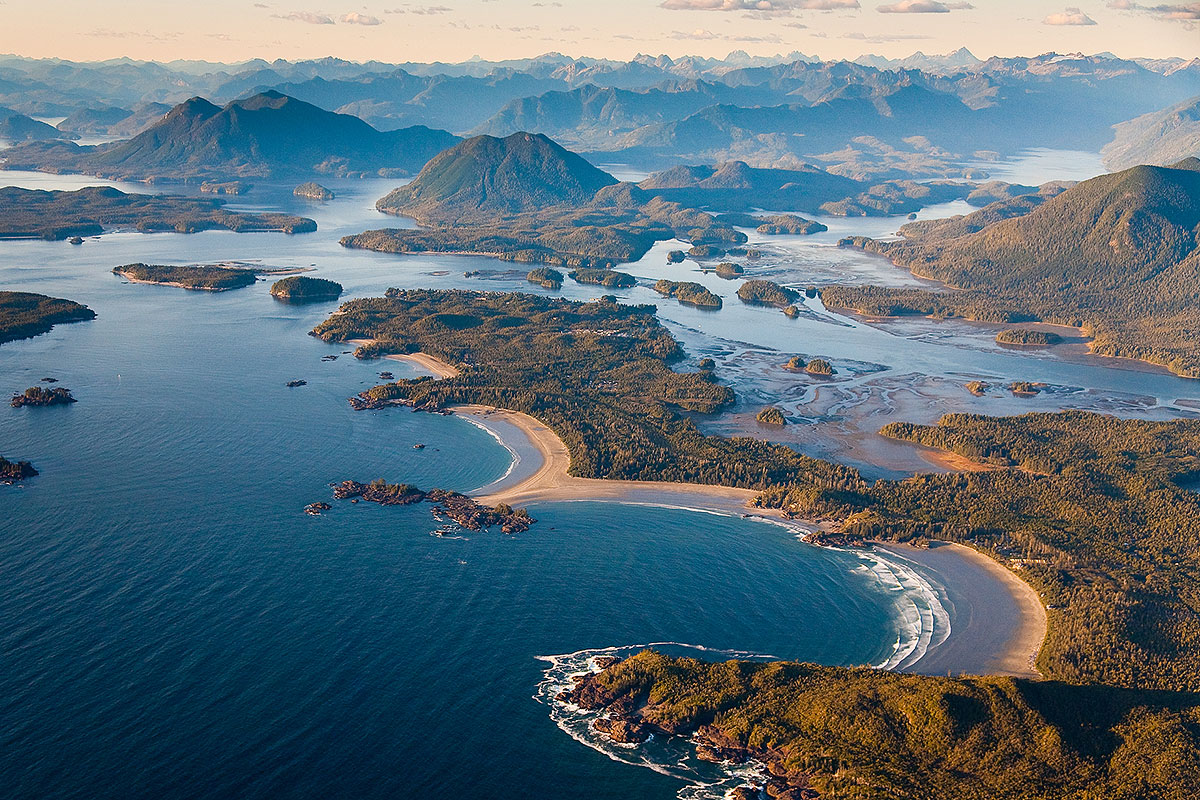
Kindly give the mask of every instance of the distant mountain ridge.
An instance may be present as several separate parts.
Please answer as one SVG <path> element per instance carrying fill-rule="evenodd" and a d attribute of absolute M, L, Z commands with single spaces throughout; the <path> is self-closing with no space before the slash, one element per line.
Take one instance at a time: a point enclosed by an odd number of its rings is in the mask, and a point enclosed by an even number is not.
<path fill-rule="evenodd" d="M 1161 111 L 1147 114 L 1114 126 L 1115 137 L 1102 151 L 1106 166 L 1112 169 L 1122 169 L 1139 164 L 1168 165 L 1193 156 L 1200 156 L 1200 95 Z"/>
<path fill-rule="evenodd" d="M 128 141 L 87 147 L 29 145 L 4 152 L 7 167 L 85 172 L 117 177 L 181 179 L 196 178 L 302 177 L 314 174 L 351 175 L 376 174 L 398 176 L 417 171 L 429 158 L 459 140 L 452 134 L 419 126 L 383 133 L 354 116 L 336 114 L 271 90 L 221 107 L 197 96 L 174 107 L 165 117 Z"/>

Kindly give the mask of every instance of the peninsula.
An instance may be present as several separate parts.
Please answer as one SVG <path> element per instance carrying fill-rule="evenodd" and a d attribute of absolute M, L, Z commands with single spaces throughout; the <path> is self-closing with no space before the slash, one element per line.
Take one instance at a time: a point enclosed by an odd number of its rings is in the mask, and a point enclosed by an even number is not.
<path fill-rule="evenodd" d="M 34 293 L 0 291 L 0 343 L 33 337 L 51 330 L 55 324 L 90 320 L 96 317 L 96 313 L 86 306 L 67 300 Z"/>
<path fill-rule="evenodd" d="M 6 187 L 0 189 L 0 238 L 40 238 L 50 240 L 61 240 L 76 236 L 89 236 L 112 230 L 132 230 L 145 233 L 162 232 L 191 233 L 219 229 L 241 232 L 267 232 L 300 233 L 316 231 L 316 223 L 310 219 L 277 213 L 254 213 L 227 211 L 221 198 L 188 198 L 175 196 L 128 194 L 111 187 L 87 187 L 74 191 L 48 191 Z"/>
<path fill-rule="evenodd" d="M 1093 338 L 1088 347 L 1099 355 L 1135 358 L 1158 364 L 1184 376 L 1200 377 L 1200 208 L 1200 159 L 1192 157 L 1169 167 L 1140 166 L 1084 181 L 1048 199 L 1018 207 L 1004 200 L 950 223 L 901 227 L 902 241 L 886 242 L 858 237 L 843 240 L 842 245 L 879 253 L 920 276 L 942 281 L 950 291 L 876 287 L 830 287 L 821 292 L 827 306 L 854 309 L 873 316 L 918 314 L 1014 324 L 1041 321 L 1081 327 Z"/>
<path fill-rule="evenodd" d="M 1200 496 L 1180 484 L 1200 469 L 1200 421 L 1148 422 L 1077 412 L 998 418 L 950 415 L 933 427 L 892 424 L 884 435 L 987 462 L 993 469 L 868 484 L 853 470 L 757 440 L 703 436 L 683 411 L 710 413 L 730 404 L 733 395 L 708 373 L 673 372 L 679 347 L 647 310 L 608 302 L 579 303 L 522 295 L 492 295 L 458 291 L 389 290 L 388 297 L 350 302 L 313 332 L 329 341 L 374 338 L 372 353 L 423 353 L 455 366 L 440 379 L 421 378 L 380 385 L 356 398 L 358 408 L 399 403 L 430 410 L 477 404 L 528 414 L 544 432 L 536 441 L 552 457 L 530 480 L 483 498 L 487 503 L 582 498 L 669 497 L 671 492 L 723 498 L 735 509 L 746 504 L 810 522 L 812 542 L 852 546 L 870 540 L 917 544 L 936 539 L 968 544 L 1020 573 L 1050 606 L 1044 644 L 1026 655 L 1048 679 L 1088 685 L 1098 699 L 1129 704 L 1120 717 L 1132 736 L 1152 736 L 1156 725 L 1185 723 L 1162 708 L 1187 703 L 1198 688 L 1200 604 L 1178 587 L 1193 585 L 1200 556 Z M 1037 741 L 1037 720 L 987 706 L 980 711 L 987 724 L 1009 726 L 1020 741 Z M 913 678 L 921 690 L 947 703 L 974 690 L 970 678 Z M 867 748 L 844 768 L 879 770 L 878 748 Z M 843 718 L 849 728 L 868 724 L 880 707 L 873 703 Z M 844 673 L 818 673 L 824 693 L 840 691 Z M 879 692 L 897 677 L 867 670 L 860 680 L 877 681 Z M 806 764 L 802 779 L 815 782 L 827 773 L 820 764 Z M 921 758 L 917 743 L 899 742 L 906 757 Z M 733 703 L 720 713 L 734 718 L 748 707 Z M 1128 690 L 1174 692 L 1150 698 Z M 1149 571 L 1158 576 L 1153 583 L 1136 579 Z M 1145 631 L 1134 620 L 1154 621 Z"/>

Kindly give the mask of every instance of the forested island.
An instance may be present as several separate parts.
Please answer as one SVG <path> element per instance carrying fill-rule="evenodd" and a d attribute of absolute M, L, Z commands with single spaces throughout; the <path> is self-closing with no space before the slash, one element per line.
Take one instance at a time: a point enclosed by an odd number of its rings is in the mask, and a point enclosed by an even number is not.
<path fill-rule="evenodd" d="M 60 240 L 76 236 L 90 236 L 114 229 L 127 229 L 146 233 L 159 232 L 193 233 L 208 230 L 220 229 L 238 232 L 280 232 L 292 234 L 316 231 L 314 220 L 284 214 L 236 212 L 225 209 L 223 200 L 212 198 L 188 198 L 175 196 L 127 194 L 111 187 L 87 187 L 74 191 L 48 191 L 6 187 L 0 189 L 0 238 L 36 238 Z"/>
<path fill-rule="evenodd" d="M 681 303 L 707 309 L 720 309 L 722 305 L 722 299 L 697 282 L 676 282 L 661 278 L 654 286 L 655 291 L 666 296 L 675 298 Z"/>
<path fill-rule="evenodd" d="M 1054 333 L 1040 330 L 1024 328 L 1014 328 L 1001 331 L 995 336 L 995 341 L 1000 344 L 1020 346 L 1043 347 L 1061 343 L 1062 337 Z"/>
<path fill-rule="evenodd" d="M 0 291 L 0 343 L 33 337 L 49 331 L 56 324 L 91 320 L 96 317 L 96 313 L 86 306 L 67 300 L 34 293 Z"/>
<path fill-rule="evenodd" d="M 768 305 L 783 308 L 796 302 L 801 297 L 800 293 L 787 287 L 782 286 L 772 281 L 757 279 L 745 281 L 738 289 L 738 297 L 744 302 L 756 305 Z"/>
<path fill-rule="evenodd" d="M 829 287 L 822 292 L 826 304 L 881 316 L 917 314 L 1007 323 L 1042 321 L 1079 327 L 1095 338 L 1089 345 L 1096 354 L 1140 359 L 1165 366 L 1181 375 L 1200 378 L 1200 241 L 1200 159 L 1190 158 L 1171 167 L 1140 166 L 1085 181 L 1011 216 L 995 213 L 992 205 L 949 225 L 903 226 L 901 241 L 885 242 L 862 238 L 845 239 L 842 244 L 879 253 L 920 276 L 937 279 L 955 288 L 949 291 L 871 287 Z M 1011 211 L 1007 200 L 998 204 Z"/>
<path fill-rule="evenodd" d="M 578 268 L 568 273 L 568 277 L 580 284 L 596 285 L 608 288 L 630 288 L 636 285 L 636 278 L 629 274 L 609 269 Z"/>
<path fill-rule="evenodd" d="M 331 280 L 304 276 L 290 276 L 277 281 L 271 286 L 270 294 L 278 299 L 296 303 L 305 302 L 337 299 L 344 292 L 341 284 Z"/>
<path fill-rule="evenodd" d="M 529 282 L 541 285 L 544 288 L 557 290 L 561 288 L 564 277 L 561 272 L 552 268 L 543 267 L 532 270 L 527 274 L 526 278 Z"/>
<path fill-rule="evenodd" d="M 761 218 L 762 222 L 756 229 L 758 233 L 768 235 L 811 235 L 829 230 L 826 225 L 795 215 L 774 215 Z"/>
<path fill-rule="evenodd" d="M 293 191 L 293 195 L 307 199 L 322 201 L 326 201 L 334 199 L 335 195 L 333 191 L 315 182 L 305 182 L 295 187 Z"/>
<path fill-rule="evenodd" d="M 191 290 L 214 291 L 225 291 L 253 285 L 257 279 L 255 270 L 249 269 L 214 266 L 187 266 L 153 265 L 138 263 L 115 267 L 112 272 L 134 282 L 155 284 L 182 288 Z"/>

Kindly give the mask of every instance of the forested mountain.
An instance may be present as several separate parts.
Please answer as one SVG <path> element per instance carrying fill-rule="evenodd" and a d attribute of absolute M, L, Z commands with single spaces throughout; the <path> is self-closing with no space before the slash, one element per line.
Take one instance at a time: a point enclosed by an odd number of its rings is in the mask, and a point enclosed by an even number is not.
<path fill-rule="evenodd" d="M 1194 157 L 1171 167 L 1140 166 L 1082 182 L 1015 218 L 1003 219 L 958 236 L 918 235 L 896 243 L 857 239 L 847 241 L 883 254 L 916 273 L 942 281 L 962 291 L 947 293 L 869 289 L 837 289 L 827 292 L 828 302 L 878 313 L 948 313 L 998 321 L 1038 319 L 1086 326 L 1094 335 L 1093 349 L 1102 354 L 1151 360 L 1185 374 L 1200 374 L 1200 161 Z"/>
<path fill-rule="evenodd" d="M 1112 169 L 1121 169 L 1140 164 L 1167 165 L 1192 156 L 1200 156 L 1200 97 L 1195 97 L 1164 110 L 1144 115 L 1114 126 L 1115 138 L 1102 150 L 1106 166 Z"/>
<path fill-rule="evenodd" d="M 367 173 L 401 175 L 419 170 L 430 157 L 458 140 L 452 134 L 420 127 L 382 133 L 356 117 L 328 112 L 312 105 L 271 91 L 219 107 L 198 96 L 178 105 L 160 121 L 128 141 L 81 147 L 70 145 L 45 146 L 29 145 L 4 152 L 7 167 L 81 172 L 130 178 L 283 177 L 320 173 L 346 175 Z"/>
<path fill-rule="evenodd" d="M 0 140 L 12 142 L 40 141 L 47 140 L 71 138 L 68 134 L 64 134 L 48 124 L 18 113 L 10 109 L 0 107 Z"/>
<path fill-rule="evenodd" d="M 431 221 L 458 221 L 531 211 L 558 205 L 587 205 L 600 188 L 618 183 L 615 178 L 544 136 L 520 132 L 502 139 L 481 135 L 464 141 L 433 158 L 412 182 L 391 192 L 377 204 L 381 210 Z"/>

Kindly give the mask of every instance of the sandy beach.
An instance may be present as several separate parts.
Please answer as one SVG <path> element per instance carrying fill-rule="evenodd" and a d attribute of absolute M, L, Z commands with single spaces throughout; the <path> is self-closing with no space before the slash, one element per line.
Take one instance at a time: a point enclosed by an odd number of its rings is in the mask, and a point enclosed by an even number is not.
<path fill-rule="evenodd" d="M 949 638 L 914 664 L 911 670 L 928 674 L 991 674 L 1041 679 L 1034 665 L 1047 631 L 1046 612 L 1037 592 L 1014 572 L 985 554 L 963 545 L 939 542 L 926 549 L 878 543 L 875 550 L 917 564 L 945 586 L 957 613 Z M 782 512 L 748 507 L 757 492 L 749 489 L 700 484 L 611 480 L 570 476 L 570 453 L 555 432 L 529 414 L 482 405 L 458 405 L 450 409 L 490 431 L 514 453 L 515 466 L 506 477 L 473 493 L 479 501 L 491 505 L 505 503 L 517 507 L 547 502 L 608 501 L 684 507 L 779 520 Z M 458 375 L 456 368 L 426 354 L 388 356 L 410 362 L 441 378 Z M 816 530 L 829 524 L 790 520 L 797 530 Z M 954 457 L 942 462 L 947 468 L 980 467 Z"/>
<path fill-rule="evenodd" d="M 384 357 L 385 359 L 406 362 L 417 366 L 425 370 L 435 377 L 442 379 L 453 377 L 459 375 L 459 370 L 451 365 L 432 356 L 422 353 L 414 353 L 412 354 L 391 354 Z M 374 339 L 350 339 L 347 343 L 359 346 L 374 344 Z"/>

